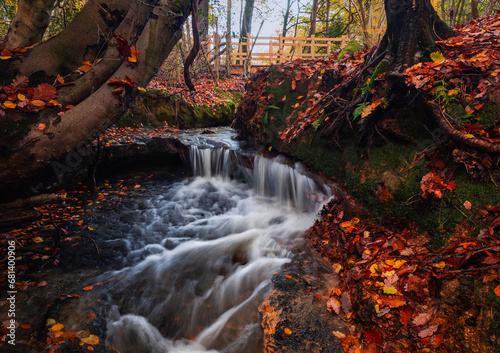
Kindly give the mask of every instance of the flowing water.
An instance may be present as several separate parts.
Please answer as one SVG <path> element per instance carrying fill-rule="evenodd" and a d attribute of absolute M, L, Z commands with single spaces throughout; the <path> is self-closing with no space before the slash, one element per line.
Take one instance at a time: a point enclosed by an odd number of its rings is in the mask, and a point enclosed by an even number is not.
<path fill-rule="evenodd" d="M 263 352 L 258 306 L 272 289 L 271 278 L 292 255 L 288 249 L 299 241 L 304 232 L 311 226 L 322 203 L 331 197 L 331 189 L 310 176 L 297 165 L 289 165 L 279 157 L 271 160 L 258 155 L 251 157 L 241 155 L 235 143 L 213 143 L 214 136 L 198 136 L 186 142 L 190 150 L 189 158 L 194 176 L 154 185 L 154 195 L 139 209 L 134 210 L 127 216 L 133 219 L 131 230 L 126 234 L 130 250 L 124 261 L 123 269 L 105 274 L 98 279 L 108 283 L 102 291 L 95 289 L 79 302 L 79 307 L 67 307 L 67 316 L 79 311 L 88 312 L 84 305 L 100 311 L 104 305 L 110 312 L 107 321 L 107 345 L 121 352 Z"/>

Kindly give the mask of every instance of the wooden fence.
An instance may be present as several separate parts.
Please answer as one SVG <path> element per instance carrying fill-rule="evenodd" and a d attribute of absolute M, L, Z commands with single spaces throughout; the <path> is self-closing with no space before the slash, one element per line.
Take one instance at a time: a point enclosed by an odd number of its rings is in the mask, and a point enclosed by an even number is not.
<path fill-rule="evenodd" d="M 246 65 L 250 72 L 252 67 L 256 68 L 298 59 L 312 59 L 316 58 L 327 57 L 333 53 L 333 51 L 339 48 L 343 49 L 348 41 L 348 36 L 345 35 L 339 38 L 307 37 L 284 37 L 280 35 L 279 37 L 249 37 L 240 41 L 239 38 L 232 38 L 230 57 L 232 70 L 240 71 Z M 200 43 L 206 48 L 207 58 L 212 64 L 216 59 L 216 52 L 215 47 L 220 41 L 219 37 L 210 35 L 206 42 Z M 224 52 L 218 59 L 218 66 L 222 67 L 226 65 L 226 56 Z"/>

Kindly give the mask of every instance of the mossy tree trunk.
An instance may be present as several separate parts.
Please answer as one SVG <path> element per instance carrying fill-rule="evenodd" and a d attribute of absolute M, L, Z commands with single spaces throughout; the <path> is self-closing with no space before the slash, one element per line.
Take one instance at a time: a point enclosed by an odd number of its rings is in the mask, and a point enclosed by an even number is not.
<path fill-rule="evenodd" d="M 430 53 L 438 51 L 436 41 L 448 38 L 457 34 L 441 20 L 431 4 L 430 0 L 385 0 L 385 8 L 387 19 L 387 30 L 372 58 L 376 65 L 383 61 L 395 70 L 400 71 L 418 62 L 422 58 L 429 57 Z"/>
<path fill-rule="evenodd" d="M 24 53 L 24 57 L 0 61 L 0 70 L 5 84 L 10 84 L 16 76 L 21 75 L 29 78 L 30 87 L 44 82 L 53 84 L 58 74 L 75 83 L 59 89 L 57 99 L 64 106 L 74 106 L 62 114 L 55 108 L 45 108 L 37 115 L 8 113 L 6 119 L 27 127 L 0 157 L 0 193 L 19 183 L 24 178 L 34 175 L 41 168 L 64 156 L 70 151 L 77 151 L 83 142 L 92 140 L 124 113 L 137 93 L 137 89 L 128 89 L 121 94 L 113 94 L 113 87 L 106 83 L 109 79 L 130 77 L 137 86 L 146 86 L 157 71 L 181 36 L 182 26 L 191 11 L 191 0 L 149 0 L 139 1 L 117 0 L 102 0 L 98 2 L 88 1 L 69 26 L 58 35 Z M 114 35 L 121 36 L 138 49 L 138 62 L 132 65 L 119 53 Z M 92 69 L 82 75 L 76 73 L 84 60 L 93 63 Z M 38 122 L 46 125 L 42 132 L 37 129 Z M 2 129 L 1 135 L 14 133 Z"/>

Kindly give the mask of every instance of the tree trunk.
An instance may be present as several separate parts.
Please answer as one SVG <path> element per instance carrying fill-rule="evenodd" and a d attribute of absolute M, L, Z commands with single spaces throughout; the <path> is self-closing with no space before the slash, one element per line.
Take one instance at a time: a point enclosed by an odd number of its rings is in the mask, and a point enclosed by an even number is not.
<path fill-rule="evenodd" d="M 200 5 L 200 17 L 199 15 L 198 20 L 199 25 L 198 27 L 200 35 L 200 41 L 204 43 L 207 39 L 208 34 L 209 30 L 209 0 L 201 0 Z"/>
<path fill-rule="evenodd" d="M 57 92 L 57 100 L 65 106 L 70 105 L 75 106 L 62 113 L 52 108 L 46 108 L 36 116 L 30 114 L 19 119 L 16 126 L 27 126 L 26 130 L 21 130 L 14 136 L 12 131 L 0 130 L 0 135 L 8 134 L 12 142 L 10 151 L 1 156 L 0 173 L 0 193 L 5 192 L 14 184 L 19 184 L 19 180 L 33 176 L 40 168 L 52 165 L 57 176 L 75 167 L 75 160 L 55 161 L 66 155 L 81 161 L 85 153 L 81 151 L 82 142 L 91 141 L 125 112 L 137 93 L 137 89 L 128 89 L 119 94 L 113 94 L 113 87 L 106 82 L 114 78 L 124 79 L 128 76 L 138 86 L 146 86 L 157 71 L 181 36 L 182 26 L 191 9 L 191 3 L 187 0 L 172 2 L 155 1 L 102 0 L 98 2 L 88 1 L 81 11 L 63 32 L 24 53 L 24 59 L 0 60 L 0 71 L 5 76 L 15 77 L 21 75 L 29 77 L 31 87 L 41 82 L 54 83 L 57 75 L 74 77 L 74 84 L 65 86 Z M 138 49 L 138 63 L 132 64 L 121 57 L 112 34 L 121 36 Z M 94 64 L 90 70 L 82 75 L 76 73 L 84 60 Z M 37 123 L 45 124 L 42 130 L 37 129 Z M 13 119 L 13 114 L 9 114 L 6 120 Z M 17 136 L 17 141 L 11 139 Z"/>
<path fill-rule="evenodd" d="M 387 30 L 383 37 L 379 46 L 372 57 L 372 65 L 384 61 L 386 66 L 389 66 L 399 71 L 404 69 L 419 61 L 423 57 L 429 57 L 432 52 L 439 51 L 435 42 L 457 34 L 441 20 L 432 6 L 429 0 L 385 0 L 385 8 L 387 19 Z"/>
<path fill-rule="evenodd" d="M 247 42 L 248 42 L 248 37 L 251 33 L 251 29 L 252 21 L 254 6 L 254 0 L 246 0 L 243 15 L 240 34 L 240 40 Z M 247 45 L 243 45 L 242 47 L 242 51 L 247 52 L 248 50 Z"/>
<path fill-rule="evenodd" d="M 291 0 L 287 0 L 287 4 L 285 12 L 283 21 L 282 34 L 283 37 L 286 37 L 287 32 L 291 6 Z"/>
<path fill-rule="evenodd" d="M 231 49 L 232 51 L 231 44 L 231 0 L 227 0 L 227 10 L 226 41 L 226 75 L 229 79 L 231 76 Z"/>
<path fill-rule="evenodd" d="M 315 35 L 316 31 L 316 24 L 317 20 L 318 6 L 319 0 L 313 0 L 312 10 L 310 20 L 310 25 L 309 36 Z"/>
<path fill-rule="evenodd" d="M 49 24 L 52 11 L 56 2 L 55 0 L 20 0 L 18 3 L 18 9 L 16 14 L 11 23 L 10 27 L 6 36 L 1 44 L 1 46 L 8 49 L 12 49 L 30 46 L 41 41 L 44 33 Z"/>

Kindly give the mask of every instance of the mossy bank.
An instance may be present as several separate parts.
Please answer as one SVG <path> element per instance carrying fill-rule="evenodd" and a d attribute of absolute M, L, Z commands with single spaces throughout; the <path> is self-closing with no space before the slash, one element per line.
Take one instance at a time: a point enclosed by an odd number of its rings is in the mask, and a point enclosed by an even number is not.
<path fill-rule="evenodd" d="M 348 123 L 334 135 L 325 131 L 326 117 L 322 116 L 310 126 L 302 130 L 290 141 L 284 141 L 279 133 L 301 116 L 308 106 L 305 102 L 316 92 L 327 91 L 331 88 L 322 76 L 327 76 L 319 70 L 307 79 L 291 84 L 297 76 L 293 70 L 283 70 L 276 66 L 256 74 L 252 78 L 236 114 L 235 125 L 240 132 L 241 137 L 266 146 L 268 150 L 287 154 L 306 163 L 311 168 L 337 180 L 371 216 L 397 226 L 411 226 L 435 236 L 435 245 L 439 246 L 454 230 L 457 225 L 471 220 L 478 206 L 500 204 L 500 193 L 494 180 L 500 180 L 500 173 L 497 168 L 490 170 L 486 177 L 478 178 L 471 175 L 464 164 L 456 161 L 452 155 L 454 149 L 467 147 L 452 142 L 433 120 L 430 111 L 417 99 L 407 104 L 395 103 L 377 111 L 377 117 L 373 121 L 375 131 L 368 144 L 362 132 L 362 119 L 352 120 Z M 439 199 L 433 196 L 422 197 L 421 181 L 423 176 L 443 164 L 449 170 L 456 185 L 455 190 L 445 190 L 443 197 Z M 468 225 L 478 230 L 481 226 L 475 219 Z M 470 202 L 473 207 L 463 207 L 466 201 Z"/>
<path fill-rule="evenodd" d="M 215 97 L 218 103 L 212 102 L 209 104 L 198 105 L 188 102 L 179 95 L 159 90 L 148 90 L 136 99 L 126 114 L 117 121 L 116 125 L 120 127 L 127 126 L 161 126 L 166 124 L 180 128 L 193 128 L 223 126 L 229 125 L 232 121 L 237 107 L 242 97 L 242 93 L 238 91 L 232 91 L 228 92 L 215 88 Z"/>

